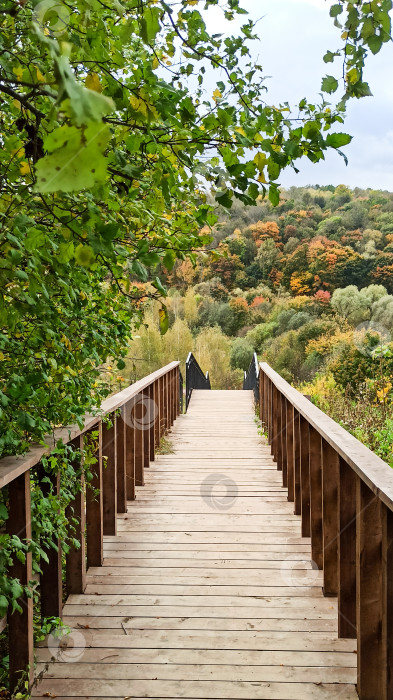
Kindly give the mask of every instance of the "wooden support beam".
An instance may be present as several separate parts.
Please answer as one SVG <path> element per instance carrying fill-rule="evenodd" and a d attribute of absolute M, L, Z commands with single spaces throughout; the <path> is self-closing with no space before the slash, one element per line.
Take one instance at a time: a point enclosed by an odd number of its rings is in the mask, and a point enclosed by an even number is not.
<path fill-rule="evenodd" d="M 18 600 L 22 612 L 15 611 L 8 616 L 8 624 L 10 659 L 10 686 L 11 692 L 16 691 L 23 673 L 27 670 L 27 677 L 29 684 L 33 681 L 34 659 L 33 628 L 33 600 L 24 593 Z M 9 483 L 9 517 L 7 523 L 8 534 L 17 536 L 23 541 L 31 541 L 31 510 L 30 471 L 28 470 Z M 32 554 L 27 552 L 23 563 L 15 556 L 9 571 L 9 577 L 19 579 L 22 586 L 27 586 L 32 579 Z"/>
<path fill-rule="evenodd" d="M 299 416 L 300 420 L 300 480 L 301 502 L 301 516 L 302 522 L 301 529 L 303 537 L 310 537 L 310 464 L 309 425 L 307 421 L 303 416 Z"/>
<path fill-rule="evenodd" d="M 300 433 L 300 413 L 294 408 L 293 433 L 293 447 L 294 479 L 294 514 L 301 515 L 301 486 L 300 463 L 301 456 Z"/>
<path fill-rule="evenodd" d="M 287 489 L 288 483 L 288 470 L 287 447 L 287 417 L 286 413 L 287 409 L 287 402 L 284 396 L 280 393 L 281 411 L 281 443 L 282 465 L 282 479 L 283 487 Z"/>
<path fill-rule="evenodd" d="M 386 673 L 385 658 L 382 641 L 383 615 L 382 545 L 382 504 L 380 500 L 361 479 L 357 478 L 356 490 L 357 530 L 356 542 L 357 611 L 358 667 L 357 688 L 360 700 L 376 700 L 384 697 L 384 690 Z"/>
<path fill-rule="evenodd" d="M 324 573 L 324 596 L 333 596 L 337 595 L 338 589 L 338 495 L 339 473 L 339 457 L 336 451 L 323 438 L 322 443 L 322 481 L 323 503 L 323 537 L 324 559 L 323 565 Z"/>
<path fill-rule="evenodd" d="M 86 585 L 86 543 L 85 536 L 86 526 L 85 503 L 85 482 L 80 460 L 76 459 L 73 465 L 75 471 L 80 472 L 80 490 L 66 509 L 66 517 L 71 526 L 72 537 L 80 544 L 78 548 L 71 546 L 66 556 L 66 589 L 68 594 L 79 594 L 84 592 Z M 75 451 L 80 449 L 83 460 L 83 436 L 81 435 L 74 439 L 71 443 Z"/>
<path fill-rule="evenodd" d="M 287 422 L 286 433 L 287 446 L 286 444 L 287 460 L 287 479 L 288 497 L 288 501 L 293 502 L 294 500 L 294 409 L 292 404 L 286 399 L 286 418 Z"/>
<path fill-rule="evenodd" d="M 116 431 L 116 459 L 117 481 L 117 513 L 127 513 L 127 482 L 126 465 L 127 461 L 126 448 L 126 427 L 125 418 L 126 406 L 122 406 L 120 413 L 116 418 L 116 423 L 115 427 Z"/>
<path fill-rule="evenodd" d="M 95 428 L 87 433 L 91 440 L 94 440 L 96 444 L 95 456 L 97 461 L 92 467 L 93 478 L 86 489 L 86 524 L 87 546 L 87 566 L 101 566 L 103 562 L 103 500 L 102 477 L 102 427 L 100 422 L 98 426 L 98 438 L 93 439 L 91 433 L 96 433 L 97 429 Z"/>
<path fill-rule="evenodd" d="M 338 543 L 338 636 L 346 638 L 356 638 L 356 476 L 353 470 L 344 460 L 340 459 L 339 473 L 338 508 L 338 528 L 339 532 Z"/>
<path fill-rule="evenodd" d="M 57 538 L 55 543 L 57 548 L 49 547 L 42 548 L 48 560 L 41 558 L 40 569 L 41 567 L 40 582 L 40 596 L 41 618 L 57 617 L 61 619 L 62 613 L 62 550 L 60 540 Z M 56 496 L 60 496 L 60 474 L 48 473 L 41 464 L 39 467 L 39 474 L 41 489 L 44 497 L 48 497 L 52 493 Z"/>
<path fill-rule="evenodd" d="M 312 560 L 320 570 L 323 568 L 323 536 L 322 513 L 322 474 L 321 451 L 321 437 L 317 431 L 311 426 L 309 428 L 310 450 L 309 461 L 310 459 L 310 512 L 311 542 Z"/>
<path fill-rule="evenodd" d="M 103 531 L 104 535 L 116 535 L 117 531 L 117 450 L 116 439 L 117 435 L 116 426 L 116 414 L 114 413 L 108 416 L 110 423 L 104 422 L 102 425 L 102 455 L 104 459 L 103 464 Z"/>

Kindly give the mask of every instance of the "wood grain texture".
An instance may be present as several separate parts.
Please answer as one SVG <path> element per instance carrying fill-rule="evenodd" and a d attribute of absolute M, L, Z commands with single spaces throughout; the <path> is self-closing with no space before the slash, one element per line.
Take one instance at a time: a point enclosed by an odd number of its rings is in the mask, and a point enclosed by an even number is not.
<path fill-rule="evenodd" d="M 72 630 L 56 653 L 43 642 L 37 650 L 38 671 L 43 670 L 43 679 L 33 691 L 34 696 L 65 698 L 132 698 L 222 700 L 259 698 L 285 700 L 329 699 L 356 700 L 356 641 L 337 638 L 337 602 L 322 595 L 323 574 L 311 565 L 310 538 L 301 538 L 301 517 L 294 514 L 266 441 L 258 435 L 253 411 L 252 392 L 193 391 L 188 413 L 178 417 L 169 435 L 175 454 L 158 455 L 145 474 L 145 486 L 137 488 L 137 499 L 128 503 L 128 512 L 118 516 L 117 535 L 104 537 L 104 565 L 89 568 L 85 593 L 70 596 L 64 608 L 64 621 Z M 270 430 L 274 416 L 270 413 Z"/>

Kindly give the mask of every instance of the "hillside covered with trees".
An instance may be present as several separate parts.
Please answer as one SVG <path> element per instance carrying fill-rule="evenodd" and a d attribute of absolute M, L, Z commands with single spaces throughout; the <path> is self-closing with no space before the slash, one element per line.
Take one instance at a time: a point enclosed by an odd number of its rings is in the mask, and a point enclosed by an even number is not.
<path fill-rule="evenodd" d="M 115 383 L 142 376 L 174 358 L 184 361 L 191 348 L 204 370 L 209 370 L 214 388 L 239 388 L 254 351 L 289 381 L 298 385 L 324 409 L 393 464 L 393 423 L 387 414 L 392 395 L 393 371 L 391 336 L 393 322 L 393 193 L 352 190 L 340 185 L 335 187 L 292 188 L 281 193 L 280 204 L 275 208 L 261 199 L 255 207 L 233 206 L 229 213 L 223 211 L 213 231 L 214 241 L 197 253 L 194 260 L 179 261 L 169 270 L 161 269 L 162 282 L 168 285 L 169 329 L 165 336 L 160 334 L 155 305 L 148 305 L 145 320 L 130 348 L 125 370 L 112 376 Z"/>

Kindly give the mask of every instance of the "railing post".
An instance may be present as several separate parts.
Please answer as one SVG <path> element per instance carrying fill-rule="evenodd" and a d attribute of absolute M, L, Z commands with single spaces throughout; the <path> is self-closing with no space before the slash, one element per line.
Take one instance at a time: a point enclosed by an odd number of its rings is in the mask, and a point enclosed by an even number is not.
<path fill-rule="evenodd" d="M 16 691 L 24 670 L 28 670 L 28 682 L 31 683 L 33 679 L 34 662 L 33 625 L 33 599 L 23 593 L 18 602 L 22 609 L 22 612 L 15 611 L 8 616 L 8 626 L 10 657 L 9 667 L 11 692 Z M 9 517 L 7 523 L 7 530 L 10 535 L 16 535 L 22 540 L 31 540 L 31 510 L 30 471 L 27 471 L 9 483 Z M 17 578 L 25 588 L 32 579 L 32 553 L 27 551 L 24 563 L 14 557 L 12 566 L 9 571 L 10 578 Z"/>
<path fill-rule="evenodd" d="M 281 440 L 282 442 L 281 407 L 281 395 L 279 389 L 275 387 L 275 410 L 276 442 L 275 448 L 276 452 L 277 470 L 282 472 L 282 447 Z"/>
<path fill-rule="evenodd" d="M 382 505 L 380 500 L 361 479 L 357 477 L 357 533 L 356 542 L 357 550 L 356 554 L 357 566 L 357 607 L 358 671 L 357 688 L 360 700 L 374 700 L 384 697 L 384 692 L 386 668 L 384 664 L 385 660 L 382 645 L 383 610 L 382 553 Z"/>
<path fill-rule="evenodd" d="M 126 482 L 126 500 L 135 500 L 136 472 L 136 465 L 137 461 L 135 440 L 136 442 L 135 413 L 135 406 L 136 400 L 133 396 L 125 405 L 123 415 L 125 422 L 125 460 Z"/>
<path fill-rule="evenodd" d="M 147 388 L 142 392 L 141 411 L 141 421 L 142 437 L 144 445 L 143 450 L 143 465 L 144 469 L 148 469 L 150 466 L 150 427 L 151 415 L 149 396 L 149 392 Z M 144 479 L 142 484 L 144 486 Z"/>
<path fill-rule="evenodd" d="M 301 486 L 300 463 L 301 458 L 300 435 L 300 413 L 294 408 L 293 435 L 293 452 L 294 474 L 294 514 L 301 515 Z"/>
<path fill-rule="evenodd" d="M 75 459 L 74 470 L 81 470 L 80 481 L 80 491 L 76 493 L 74 499 L 68 506 L 66 510 L 66 516 L 68 521 L 72 523 L 72 536 L 79 544 L 78 549 L 71 545 L 66 557 L 66 589 L 68 594 L 78 594 L 83 593 L 86 587 L 86 555 L 85 532 L 86 526 L 85 503 L 85 481 L 81 463 Z M 81 459 L 83 459 L 83 437 L 81 434 L 71 442 L 73 449 L 81 451 Z"/>
<path fill-rule="evenodd" d="M 338 637 L 343 638 L 356 638 L 356 476 L 354 471 L 344 460 L 340 458 L 339 474 L 338 511 L 339 522 L 338 527 L 339 534 L 338 542 Z"/>
<path fill-rule="evenodd" d="M 165 378 L 161 377 L 159 380 L 159 397 L 160 405 L 160 437 L 164 435 L 166 426 L 165 411 Z"/>
<path fill-rule="evenodd" d="M 338 455 L 328 442 L 322 439 L 322 478 L 323 500 L 323 535 L 324 557 L 323 567 L 324 571 L 324 596 L 333 596 L 337 595 L 338 589 L 338 506 L 339 460 Z"/>
<path fill-rule="evenodd" d="M 300 486 L 301 490 L 301 502 L 302 534 L 303 537 L 310 537 L 310 456 L 309 433 L 309 426 L 308 422 L 304 417 L 300 415 L 300 478 L 301 482 Z"/>
<path fill-rule="evenodd" d="M 310 424 L 309 428 L 310 452 L 309 460 L 310 462 L 310 507 L 311 541 L 312 559 L 320 570 L 323 568 L 323 536 L 322 513 L 322 474 L 321 451 L 321 436 Z"/>
<path fill-rule="evenodd" d="M 284 488 L 287 488 L 288 484 L 288 479 L 287 470 L 288 466 L 287 453 L 287 422 L 286 407 L 287 403 L 286 399 L 284 395 L 280 393 L 281 413 L 281 450 L 282 472 L 282 483 Z"/>
<path fill-rule="evenodd" d="M 286 436 L 287 446 L 286 444 L 287 462 L 287 477 L 288 499 L 289 503 L 294 501 L 294 406 L 286 399 L 286 419 L 287 421 Z"/>
<path fill-rule="evenodd" d="M 87 549 L 87 563 L 88 567 L 95 566 L 95 567 L 102 566 L 103 560 L 103 501 L 102 478 L 102 427 L 100 422 L 98 426 L 98 445 L 95 454 L 97 461 L 92 467 L 93 478 L 90 483 L 90 487 L 86 488 L 86 527 Z M 94 428 L 86 434 L 96 432 L 97 428 Z"/>
<path fill-rule="evenodd" d="M 57 537 L 56 543 L 57 549 L 50 547 L 45 547 L 44 550 L 48 560 L 41 559 L 40 566 L 42 572 L 40 576 L 40 596 L 41 618 L 57 617 L 61 619 L 62 613 L 62 550 L 60 541 Z M 42 493 L 46 498 L 52 491 L 56 497 L 60 495 L 60 474 L 48 474 L 45 470 L 41 463 L 38 467 Z"/>
<path fill-rule="evenodd" d="M 382 617 L 382 647 L 384 655 L 384 660 L 383 664 L 385 669 L 384 676 L 383 700 L 390 700 L 393 696 L 393 627 L 392 623 L 393 615 L 393 512 L 382 503 L 382 580 L 383 584 Z"/>
<path fill-rule="evenodd" d="M 156 404 L 155 399 L 155 384 L 154 382 L 148 387 L 149 409 L 149 440 L 150 454 L 149 452 L 150 461 L 155 461 L 155 426 L 157 418 Z"/>
<path fill-rule="evenodd" d="M 117 513 L 127 513 L 127 484 L 126 463 L 127 459 L 126 450 L 126 424 L 125 419 L 126 405 L 121 406 L 120 414 L 116 418 L 116 422 L 115 426 L 116 432 L 116 449 L 117 489 Z"/>
<path fill-rule="evenodd" d="M 116 433 L 116 413 L 111 413 L 107 417 L 111 423 L 102 422 L 102 455 L 104 459 L 103 464 L 103 535 L 116 535 L 117 529 L 117 456 Z"/>
<path fill-rule="evenodd" d="M 160 444 L 160 379 L 158 378 L 154 383 L 154 393 L 155 411 L 154 434 L 154 443 L 157 450 Z"/>
<path fill-rule="evenodd" d="M 135 475 L 135 486 L 144 486 L 144 466 L 145 462 L 144 455 L 145 445 L 144 432 L 142 428 L 143 406 L 141 393 L 131 402 L 131 415 L 133 438 L 133 452 Z"/>

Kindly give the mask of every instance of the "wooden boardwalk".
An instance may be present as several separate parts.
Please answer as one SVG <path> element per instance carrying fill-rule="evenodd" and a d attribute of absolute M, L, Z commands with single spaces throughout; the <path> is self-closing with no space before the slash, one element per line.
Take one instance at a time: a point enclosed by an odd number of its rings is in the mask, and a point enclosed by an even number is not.
<path fill-rule="evenodd" d="M 322 573 L 311 567 L 309 539 L 300 537 L 300 517 L 294 515 L 267 445 L 257 432 L 251 392 L 194 391 L 187 415 L 179 416 L 170 434 L 175 453 L 157 456 L 147 473 L 145 487 L 137 487 L 137 500 L 129 503 L 128 513 L 118 518 L 118 535 L 105 538 L 105 566 L 88 570 L 86 593 L 70 596 L 64 608 L 64 621 L 72 628 L 67 642 L 52 638 L 49 643 L 36 651 L 43 680 L 35 687 L 32 695 L 61 698 L 113 698 L 124 700 L 135 698 L 250 699 L 258 698 L 284 700 L 331 699 L 352 700 L 356 699 L 356 640 L 337 639 L 337 599 L 322 597 Z"/>

